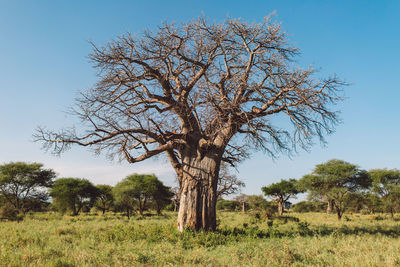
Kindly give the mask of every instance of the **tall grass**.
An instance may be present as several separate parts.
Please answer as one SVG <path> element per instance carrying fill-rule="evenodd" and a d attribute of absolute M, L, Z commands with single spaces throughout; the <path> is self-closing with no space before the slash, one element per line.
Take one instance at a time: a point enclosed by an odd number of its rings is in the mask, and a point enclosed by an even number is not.
<path fill-rule="evenodd" d="M 176 214 L 168 213 L 164 216 L 156 216 L 134 217 L 129 220 L 122 216 L 109 214 L 105 216 L 95 214 L 83 215 L 77 217 L 63 216 L 56 214 L 36 214 L 29 216 L 22 222 L 0 222 L 0 266 L 130 266 L 151 265 L 166 266 L 189 265 L 232 266 L 374 266 L 396 266 L 400 264 L 400 226 L 396 219 L 392 219 L 383 215 L 348 215 L 342 222 L 338 222 L 335 216 L 317 213 L 293 214 L 270 221 L 247 214 L 221 212 L 218 219 L 219 223 L 218 231 L 208 233 L 202 232 L 196 233 L 189 231 L 178 233 L 175 226 Z"/>

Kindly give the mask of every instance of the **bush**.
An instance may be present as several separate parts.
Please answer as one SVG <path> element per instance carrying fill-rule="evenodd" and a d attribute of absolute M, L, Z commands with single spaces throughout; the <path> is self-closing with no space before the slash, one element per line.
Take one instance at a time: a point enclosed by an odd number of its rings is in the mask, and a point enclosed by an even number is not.
<path fill-rule="evenodd" d="M 217 201 L 217 205 L 216 206 L 217 210 L 234 211 L 239 209 L 240 203 L 238 201 L 234 200 L 227 200 L 221 199 Z"/>
<path fill-rule="evenodd" d="M 292 210 L 295 212 L 303 213 L 304 212 L 321 212 L 326 211 L 327 205 L 327 203 L 320 201 L 302 201 L 297 203 L 292 206 Z"/>
<path fill-rule="evenodd" d="M 23 219 L 23 214 L 13 206 L 8 204 L 1 206 L 0 209 L 0 218 L 12 221 L 19 221 Z"/>

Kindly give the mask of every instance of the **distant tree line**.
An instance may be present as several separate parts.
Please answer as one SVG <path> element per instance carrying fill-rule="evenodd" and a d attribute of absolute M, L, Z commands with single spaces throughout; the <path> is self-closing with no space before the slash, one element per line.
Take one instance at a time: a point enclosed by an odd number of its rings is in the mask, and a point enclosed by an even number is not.
<path fill-rule="evenodd" d="M 28 212 L 55 210 L 64 213 L 69 213 L 72 215 L 77 215 L 82 212 L 89 212 L 94 208 L 104 213 L 108 211 L 125 212 L 129 218 L 134 212 L 142 215 L 145 210 L 154 210 L 159 214 L 168 205 L 172 204 L 172 198 L 174 194 L 169 187 L 165 186 L 155 175 L 150 175 L 134 174 L 127 177 L 113 187 L 109 185 L 93 185 L 89 180 L 80 178 L 63 178 L 55 179 L 56 175 L 54 171 L 49 169 L 44 169 L 42 164 L 36 163 L 13 162 L 0 165 L 0 218 L 15 219 L 20 219 Z"/>
<path fill-rule="evenodd" d="M 274 199 L 279 205 L 279 211 L 282 215 L 281 205 L 290 198 L 294 197 L 299 193 L 304 192 L 308 192 L 308 201 L 303 201 L 293 205 L 293 210 L 299 212 L 304 212 L 315 211 L 313 212 L 325 211 L 328 213 L 336 213 L 338 219 L 340 220 L 345 212 L 356 212 L 373 213 L 378 212 L 389 213 L 393 217 L 394 213 L 400 212 L 400 171 L 396 169 L 375 169 L 368 171 L 360 169 L 357 165 L 341 160 L 333 159 L 323 163 L 316 165 L 312 173 L 305 175 L 299 180 L 292 179 L 279 182 L 262 188 L 265 195 Z"/>
<path fill-rule="evenodd" d="M 282 216 L 288 208 L 296 212 L 320 212 L 335 213 L 340 221 L 345 212 L 382 213 L 388 213 L 393 217 L 395 213 L 400 212 L 400 171 L 396 169 L 375 169 L 367 171 L 360 169 L 357 165 L 341 160 L 334 159 L 315 166 L 314 170 L 300 179 L 287 179 L 261 188 L 264 195 L 249 195 L 241 194 L 230 200 L 222 199 L 225 196 L 239 192 L 244 185 L 225 165 L 221 169 L 217 195 L 219 196 L 216 206 L 218 210 L 247 212 L 254 211 L 270 218 L 276 213 Z M 38 163 L 11 162 L 0 166 L 0 218 L 20 219 L 28 212 L 53 210 L 73 215 L 94 210 L 100 211 L 104 214 L 109 211 L 124 213 L 128 218 L 135 214 L 143 215 L 145 211 L 154 211 L 160 215 L 163 209 L 178 211 L 180 198 L 180 191 L 178 187 L 172 188 L 165 186 L 155 175 L 143 174 L 133 174 L 128 176 L 113 187 L 109 185 L 93 185 L 89 180 L 80 178 L 61 178 L 57 179 L 54 170 L 44 169 L 42 164 Z M 289 200 L 304 192 L 308 194 L 307 200 L 292 205 Z"/>
<path fill-rule="evenodd" d="M 263 196 L 247 195 L 242 194 L 231 200 L 226 200 L 220 199 L 217 204 L 217 209 L 231 211 L 264 210 L 267 215 L 273 212 L 283 215 L 286 209 L 290 207 L 293 212 L 320 212 L 335 213 L 339 221 L 345 212 L 382 213 L 388 213 L 393 217 L 395 213 L 400 212 L 400 171 L 396 169 L 375 169 L 367 171 L 360 169 L 357 165 L 341 160 L 333 159 L 324 163 L 318 164 L 310 174 L 305 175 L 300 179 L 289 179 L 268 185 L 261 188 L 264 195 L 272 201 L 265 200 Z M 307 200 L 299 202 L 293 205 L 289 200 L 296 197 L 300 193 L 307 193 Z"/>
<path fill-rule="evenodd" d="M 177 211 L 180 201 L 180 191 L 178 187 L 172 188 L 165 186 L 155 175 L 143 174 L 131 174 L 114 186 L 106 185 L 95 185 L 85 178 L 56 178 L 55 171 L 48 169 L 44 169 L 42 164 L 38 163 L 12 162 L 0 166 L 0 218 L 15 219 L 21 219 L 27 212 L 56 211 L 63 213 L 68 213 L 74 216 L 84 212 L 89 212 L 94 209 L 100 211 L 104 214 L 109 211 L 122 212 L 129 218 L 134 214 L 143 215 L 145 211 L 154 210 L 159 215 L 166 209 Z M 222 164 L 217 194 L 219 198 L 239 191 L 245 184 L 231 173 L 227 165 Z"/>

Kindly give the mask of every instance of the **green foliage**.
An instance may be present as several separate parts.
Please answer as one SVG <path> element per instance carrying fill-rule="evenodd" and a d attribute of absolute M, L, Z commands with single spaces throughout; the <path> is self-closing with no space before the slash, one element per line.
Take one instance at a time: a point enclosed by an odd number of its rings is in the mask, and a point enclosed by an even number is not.
<path fill-rule="evenodd" d="M 235 211 L 240 209 L 240 205 L 239 201 L 235 200 L 229 200 L 219 199 L 217 202 L 216 206 L 217 210 L 231 211 Z"/>
<path fill-rule="evenodd" d="M 368 196 L 366 193 L 362 192 L 353 192 L 346 194 L 344 198 L 344 202 L 347 208 L 352 210 L 352 211 L 357 213 L 366 208 L 367 206 L 368 200 Z"/>
<path fill-rule="evenodd" d="M 265 200 L 262 195 L 247 195 L 246 198 L 246 202 L 251 210 L 263 210 L 267 208 L 270 204 L 269 201 Z"/>
<path fill-rule="evenodd" d="M 382 206 L 385 211 L 389 212 L 393 215 L 394 212 L 399 210 L 400 204 L 400 170 L 394 169 L 390 170 L 386 169 L 375 169 L 368 172 L 372 180 L 372 189 L 374 193 L 380 196 L 382 202 Z"/>
<path fill-rule="evenodd" d="M 350 193 L 360 192 L 367 189 L 371 186 L 371 180 L 366 171 L 359 169 L 356 165 L 340 160 L 334 159 L 325 163 L 319 164 L 316 166 L 312 174 L 305 175 L 300 182 L 303 187 L 315 194 L 322 196 L 328 200 L 333 200 L 334 206 L 339 220 L 340 220 L 346 208 L 346 195 Z"/>
<path fill-rule="evenodd" d="M 96 185 L 97 191 L 97 199 L 95 203 L 95 207 L 102 211 L 103 214 L 107 211 L 113 206 L 114 202 L 114 198 L 112 190 L 113 190 L 113 187 L 108 185 Z"/>
<path fill-rule="evenodd" d="M 98 189 L 89 181 L 87 179 L 75 178 L 60 178 L 55 181 L 53 186 L 50 191 L 50 194 L 53 199 L 53 203 L 56 208 L 61 212 L 71 211 L 73 215 L 78 215 L 80 211 L 85 208 L 90 209 L 93 205 L 99 193 Z"/>
<path fill-rule="evenodd" d="M 246 197 L 246 204 L 247 202 L 249 208 L 252 212 L 252 215 L 256 217 L 256 219 L 262 219 L 260 218 L 267 219 L 265 218 L 272 219 L 275 215 L 277 211 L 277 204 L 274 202 L 265 200 L 261 195 L 249 195 L 247 196 Z"/>
<path fill-rule="evenodd" d="M 292 206 L 291 211 L 296 212 L 302 213 L 307 212 L 325 212 L 327 207 L 327 203 L 320 201 L 302 201 L 297 203 Z"/>
<path fill-rule="evenodd" d="M 0 209 L 0 218 L 1 220 L 18 221 L 22 220 L 24 216 L 21 212 L 20 210 L 19 210 L 9 203 L 5 203 L 7 204 L 1 206 Z"/>
<path fill-rule="evenodd" d="M 274 198 L 278 203 L 279 205 L 279 211 L 280 215 L 282 215 L 284 210 L 284 205 L 288 200 L 289 199 L 294 197 L 298 194 L 304 191 L 300 185 L 299 187 L 298 181 L 295 179 L 291 179 L 287 180 L 282 180 L 278 183 L 274 183 L 268 186 L 262 188 L 264 195 Z"/>
<path fill-rule="evenodd" d="M 379 196 L 374 193 L 369 192 L 365 194 L 365 204 L 366 210 L 370 213 L 383 212 L 383 207 L 382 200 Z"/>
<path fill-rule="evenodd" d="M 157 213 L 161 214 L 161 209 L 171 202 L 171 198 L 173 195 L 169 187 L 164 186 L 162 182 L 158 180 L 155 175 L 138 174 L 134 174 L 127 177 L 114 187 L 113 192 L 117 205 L 119 205 L 127 212 L 128 218 L 130 215 L 130 211 L 136 208 L 142 216 L 146 208 L 146 204 L 153 200 Z"/>
<path fill-rule="evenodd" d="M 0 193 L 8 203 L 21 212 L 25 212 L 29 210 L 29 200 L 45 201 L 48 197 L 46 189 L 51 186 L 56 175 L 53 170 L 47 169 L 43 169 L 43 164 L 37 163 L 12 162 L 6 164 L 0 165 Z"/>
<path fill-rule="evenodd" d="M 262 187 L 262 192 L 263 190 L 264 195 L 269 196 L 275 198 L 286 198 L 294 196 L 303 191 L 300 188 L 297 184 L 297 180 L 295 179 L 291 179 L 287 180 L 282 180 L 278 183 L 274 183 L 268 186 Z"/>

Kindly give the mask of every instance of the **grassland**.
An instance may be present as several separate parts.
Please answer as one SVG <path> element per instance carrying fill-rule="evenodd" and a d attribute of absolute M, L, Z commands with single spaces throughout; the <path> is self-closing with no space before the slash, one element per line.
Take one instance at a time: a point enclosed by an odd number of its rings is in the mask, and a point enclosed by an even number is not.
<path fill-rule="evenodd" d="M 73 217 L 56 214 L 35 214 L 28 216 L 23 222 L 0 222 L 0 266 L 138 266 L 142 265 L 172 266 L 181 265 L 188 266 L 197 265 L 220 266 L 400 266 L 400 223 L 384 215 L 348 215 L 339 223 L 334 215 L 314 213 L 299 214 L 293 213 L 273 221 L 258 219 L 253 215 L 236 213 L 220 212 L 218 231 L 210 233 L 195 233 L 188 231 L 182 234 L 178 233 L 175 226 L 176 213 L 167 213 L 163 216 L 154 216 L 134 217 L 129 220 L 122 216 L 90 214 Z"/>

